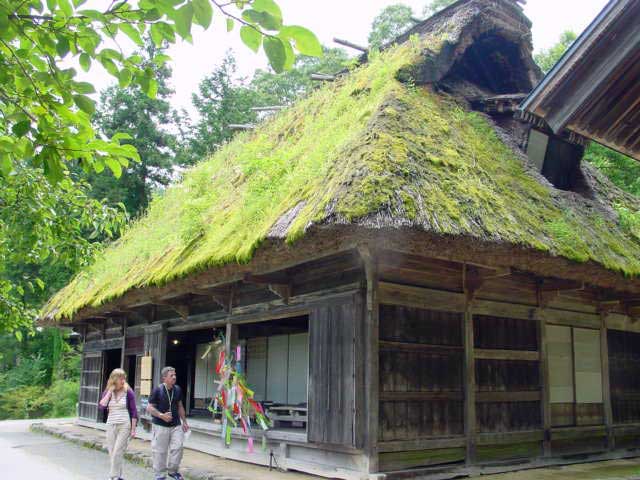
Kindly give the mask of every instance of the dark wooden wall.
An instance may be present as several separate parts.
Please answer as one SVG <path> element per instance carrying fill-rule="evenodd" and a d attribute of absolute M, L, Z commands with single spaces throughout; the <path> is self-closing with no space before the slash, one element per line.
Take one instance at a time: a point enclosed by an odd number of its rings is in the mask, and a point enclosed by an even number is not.
<path fill-rule="evenodd" d="M 379 441 L 409 440 L 435 436 L 463 434 L 463 375 L 462 318 L 460 314 L 389 305 L 381 305 L 380 310 L 380 381 Z"/>
<path fill-rule="evenodd" d="M 480 433 L 517 431 L 541 428 L 541 414 L 540 399 L 534 394 L 540 391 L 540 375 L 539 360 L 529 360 L 517 357 L 519 353 L 534 352 L 537 357 L 538 345 L 537 325 L 535 321 L 480 315 L 473 315 L 474 331 L 474 347 L 476 354 L 475 366 L 477 427 Z"/>
<path fill-rule="evenodd" d="M 640 422 L 640 334 L 636 333 L 608 330 L 609 364 L 612 406 L 614 423 L 631 423 Z"/>
<path fill-rule="evenodd" d="M 355 414 L 356 392 L 361 395 L 364 388 L 356 386 L 356 359 L 355 344 L 357 323 L 362 321 L 362 308 L 357 295 L 344 299 L 332 301 L 311 310 L 309 318 L 309 358 L 308 409 L 308 441 L 317 443 L 350 446 L 359 445 L 362 440 L 356 436 Z"/>

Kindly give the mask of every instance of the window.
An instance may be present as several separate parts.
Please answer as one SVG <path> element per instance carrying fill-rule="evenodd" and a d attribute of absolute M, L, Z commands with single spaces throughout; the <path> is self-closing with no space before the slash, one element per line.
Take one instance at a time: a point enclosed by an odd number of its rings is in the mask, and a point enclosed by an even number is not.
<path fill-rule="evenodd" d="M 531 163 L 537 167 L 538 171 L 550 181 L 556 188 L 564 190 L 575 190 L 580 184 L 581 175 L 579 166 L 584 150 L 582 146 L 570 143 L 560 138 L 535 129 L 531 129 L 527 146 L 527 154 Z"/>
<path fill-rule="evenodd" d="M 603 400 L 600 349 L 600 334 L 598 330 L 549 325 L 547 328 L 550 395 L 552 426 L 596 425 L 603 423 Z"/>

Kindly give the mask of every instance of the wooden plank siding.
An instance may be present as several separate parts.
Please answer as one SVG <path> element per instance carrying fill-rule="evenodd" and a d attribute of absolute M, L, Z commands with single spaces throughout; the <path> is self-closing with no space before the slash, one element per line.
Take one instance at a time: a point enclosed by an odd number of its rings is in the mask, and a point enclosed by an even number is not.
<path fill-rule="evenodd" d="M 383 450 L 388 442 L 411 441 L 431 437 L 461 435 L 464 430 L 463 420 L 462 323 L 460 313 L 452 313 L 401 306 L 381 305 L 380 310 L 380 359 L 379 380 L 380 402 L 378 439 Z"/>
<path fill-rule="evenodd" d="M 78 416 L 83 419 L 94 421 L 99 420 L 98 415 L 98 402 L 100 397 L 103 368 L 103 356 L 102 352 L 84 352 L 82 356 L 81 375 Z"/>
<path fill-rule="evenodd" d="M 310 442 L 349 446 L 355 445 L 355 363 L 355 334 L 358 309 L 353 296 L 345 302 L 331 303 L 312 309 L 309 320 L 309 399 L 308 438 Z"/>

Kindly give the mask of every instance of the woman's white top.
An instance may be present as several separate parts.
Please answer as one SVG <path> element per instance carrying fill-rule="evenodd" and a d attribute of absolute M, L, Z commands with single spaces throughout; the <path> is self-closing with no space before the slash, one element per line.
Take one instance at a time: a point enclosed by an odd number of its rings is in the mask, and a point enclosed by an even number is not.
<path fill-rule="evenodd" d="M 129 413 L 127 407 L 127 394 L 126 390 L 119 394 L 119 398 L 116 399 L 116 394 L 112 393 L 108 406 L 108 413 L 107 424 L 121 424 L 130 422 Z"/>

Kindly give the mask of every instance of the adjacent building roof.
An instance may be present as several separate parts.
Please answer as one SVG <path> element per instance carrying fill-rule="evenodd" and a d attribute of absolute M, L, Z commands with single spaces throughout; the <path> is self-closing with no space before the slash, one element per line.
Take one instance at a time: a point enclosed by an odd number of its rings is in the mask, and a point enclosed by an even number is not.
<path fill-rule="evenodd" d="M 241 133 L 212 156 L 184 174 L 184 178 L 153 200 L 146 215 L 133 223 L 124 234 L 48 302 L 42 315 L 50 320 L 72 319 L 79 310 L 102 305 L 135 289 L 167 283 L 214 267 L 245 263 L 267 243 L 286 242 L 296 248 L 296 242 L 315 228 L 332 229 L 347 225 L 366 231 L 413 231 L 449 239 L 459 238 L 539 252 L 580 263 L 589 262 L 626 275 L 640 274 L 640 234 L 628 217 L 640 207 L 638 201 L 619 190 L 588 166 L 583 166 L 586 193 L 557 191 L 530 165 L 509 136 L 482 113 L 472 112 L 461 98 L 442 92 L 437 82 L 469 67 L 458 63 L 475 39 L 494 40 L 527 26 L 514 4 L 505 0 L 468 0 L 447 11 L 419 35 L 368 58 L 367 63 L 319 89 L 249 132 Z M 497 54 L 496 62 L 516 61 L 515 84 L 532 82 L 529 37 L 512 34 L 514 61 Z"/>
<path fill-rule="evenodd" d="M 577 39 L 560 60 L 531 93 L 523 103 L 522 108 L 543 118 L 556 133 L 566 128 L 640 160 L 640 0 L 611 0 L 596 18 Z"/>

